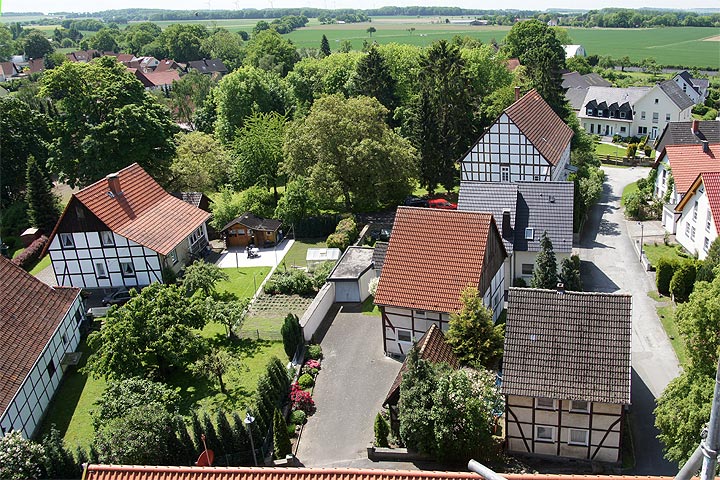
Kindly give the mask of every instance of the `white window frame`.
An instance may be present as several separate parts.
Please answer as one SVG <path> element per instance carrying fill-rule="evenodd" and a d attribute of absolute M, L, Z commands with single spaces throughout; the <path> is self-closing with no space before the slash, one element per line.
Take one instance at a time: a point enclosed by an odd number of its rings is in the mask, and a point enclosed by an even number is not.
<path fill-rule="evenodd" d="M 501 182 L 509 182 L 510 180 L 510 167 L 508 166 L 501 166 Z"/>
<path fill-rule="evenodd" d="M 690 236 L 690 224 L 688 223 L 686 223 L 685 231 L 685 235 L 688 239 Z"/>
<path fill-rule="evenodd" d="M 627 116 L 625 111 L 621 111 L 620 110 L 619 115 L 621 119 L 625 119 L 626 117 Z M 625 127 L 621 127 L 621 129 L 623 128 Z"/>
<path fill-rule="evenodd" d="M 653 112 L 652 121 L 654 123 L 658 123 L 659 121 L 659 113 L 657 112 Z"/>
<path fill-rule="evenodd" d="M 708 252 L 710 244 L 710 241 L 708 237 L 705 237 L 704 239 L 704 243 L 703 248 L 705 252 Z"/>
<path fill-rule="evenodd" d="M 426 311 L 419 310 L 415 310 L 414 313 L 414 317 L 416 318 L 423 319 L 427 318 L 427 314 Z"/>
<path fill-rule="evenodd" d="M 570 408 L 570 412 L 577 412 L 588 413 L 590 404 L 588 401 L 572 400 L 571 401 Z"/>
<path fill-rule="evenodd" d="M 104 262 L 100 261 L 96 262 L 95 263 L 95 267 L 97 275 L 97 278 L 109 278 L 107 271 L 107 269 Z"/>
<path fill-rule="evenodd" d="M 604 110 L 602 109 L 597 109 L 597 116 L 600 117 L 604 116 Z"/>
<path fill-rule="evenodd" d="M 119 263 L 122 276 L 125 277 L 135 277 L 136 274 L 133 263 L 132 261 L 120 261 Z M 129 267 L 129 271 L 126 271 L 126 267 Z"/>
<path fill-rule="evenodd" d="M 578 446 L 587 446 L 589 442 L 589 430 L 585 429 L 570 428 L 568 431 L 568 444 Z M 584 436 L 584 440 L 580 441 L 581 440 L 573 440 L 573 433 L 580 433 Z"/>
<path fill-rule="evenodd" d="M 696 230 L 694 226 L 692 226 L 691 229 L 691 233 L 690 237 L 691 241 L 694 241 L 695 239 Z"/>
<path fill-rule="evenodd" d="M 102 231 L 98 233 L 100 237 L 101 245 L 106 246 L 115 246 L 114 236 L 113 235 L 112 231 Z"/>
<path fill-rule="evenodd" d="M 412 332 L 411 330 L 398 328 L 397 331 L 397 341 L 401 343 L 404 343 L 409 344 L 413 342 L 413 337 Z M 404 340 L 400 338 L 401 334 L 401 332 L 406 333 L 408 333 L 407 334 L 409 338 L 408 340 Z"/>
<path fill-rule="evenodd" d="M 75 249 L 75 245 L 73 235 L 72 233 L 59 233 L 59 241 L 62 249 Z"/>
<path fill-rule="evenodd" d="M 641 118 L 643 121 L 646 117 L 646 113 L 645 111 L 641 111 Z"/>
<path fill-rule="evenodd" d="M 667 123 L 668 122 L 671 121 L 671 115 L 670 113 L 666 113 L 665 119 Z"/>
<path fill-rule="evenodd" d="M 555 399 L 548 398 L 542 397 L 539 397 L 535 398 L 535 407 L 536 409 L 547 410 L 557 410 L 557 400 Z M 540 402 L 548 402 L 547 401 L 551 402 L 551 406 L 545 405 L 544 405 Z"/>
<path fill-rule="evenodd" d="M 170 259 L 172 265 L 174 265 L 178 263 L 178 258 L 177 251 L 178 250 L 174 249 L 168 254 L 168 258 Z"/>
<path fill-rule="evenodd" d="M 526 240 L 533 240 L 534 238 L 534 228 L 532 227 L 527 227 L 526 229 L 525 227 L 524 238 Z"/>
<path fill-rule="evenodd" d="M 712 215 L 710 210 L 707 211 L 706 219 L 706 223 L 705 227 L 706 231 L 710 231 Z"/>
<path fill-rule="evenodd" d="M 555 443 L 555 427 L 547 425 L 535 425 L 535 441 L 538 442 Z M 549 431 L 549 436 L 545 435 L 543 437 L 540 433 L 542 429 Z"/>
<path fill-rule="evenodd" d="M 594 115 L 594 110 L 591 108 L 587 108 L 586 111 L 586 115 L 590 116 Z"/>
<path fill-rule="evenodd" d="M 693 221 L 697 221 L 698 213 L 698 201 L 696 201 L 694 202 L 693 211 L 693 215 L 692 219 Z"/>

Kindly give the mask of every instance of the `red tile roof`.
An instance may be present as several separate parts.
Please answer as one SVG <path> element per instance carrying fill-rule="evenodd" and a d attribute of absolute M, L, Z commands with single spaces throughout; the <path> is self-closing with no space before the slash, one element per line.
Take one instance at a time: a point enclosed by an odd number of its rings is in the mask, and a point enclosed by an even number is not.
<path fill-rule="evenodd" d="M 708 153 L 703 152 L 703 144 L 670 145 L 666 146 L 664 155 L 668 160 L 671 168 L 676 190 L 679 194 L 685 194 L 689 189 L 701 173 L 720 172 L 720 144 L 710 144 Z"/>
<path fill-rule="evenodd" d="M 3 342 L 3 352 L 0 356 L 0 414 L 4 412 L 29 373 L 63 318 L 80 294 L 80 289 L 76 288 L 50 287 L 0 255 L 0 336 Z"/>
<path fill-rule="evenodd" d="M 573 135 L 572 129 L 556 114 L 535 89 L 533 89 L 507 108 L 505 112 L 521 131 L 532 143 L 539 152 L 553 165 L 557 165 L 570 141 Z"/>
<path fill-rule="evenodd" d="M 461 308 L 460 295 L 468 285 L 479 287 L 486 257 L 486 246 L 492 229 L 499 238 L 492 214 L 412 207 L 398 207 L 375 299 L 377 305 L 401 307 L 439 312 L 453 312 Z"/>
<path fill-rule="evenodd" d="M 681 200 L 675 208 L 676 212 L 681 212 L 693 196 L 702 183 L 704 186 L 705 194 L 707 197 L 713 219 L 720 219 L 720 172 L 708 173 L 707 172 L 699 175 L 688 190 L 685 196 Z"/>
<path fill-rule="evenodd" d="M 372 469 L 310 468 L 210 467 L 125 466 L 110 465 L 89 465 L 83 478 L 87 480 L 480 480 L 484 478 L 477 474 L 468 472 L 415 471 Z M 674 477 L 588 475 L 503 474 L 509 480 L 670 480 Z"/>
<path fill-rule="evenodd" d="M 162 255 L 166 255 L 197 228 L 210 218 L 210 214 L 189 204 L 165 191 L 154 179 L 136 163 L 116 172 L 121 194 L 110 195 L 108 179 L 101 180 L 72 195 L 86 207 L 111 230 Z"/>
<path fill-rule="evenodd" d="M 164 71 L 160 71 L 150 72 L 144 74 L 147 79 L 155 86 L 172 85 L 173 81 L 179 81 L 180 79 L 179 73 L 175 70 L 168 70 Z"/>

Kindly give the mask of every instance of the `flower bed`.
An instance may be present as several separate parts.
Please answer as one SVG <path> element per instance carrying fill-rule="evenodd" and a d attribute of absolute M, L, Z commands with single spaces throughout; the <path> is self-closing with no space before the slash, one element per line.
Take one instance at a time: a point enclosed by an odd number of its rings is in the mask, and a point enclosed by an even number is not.
<path fill-rule="evenodd" d="M 298 380 L 292 383 L 289 394 L 290 410 L 288 425 L 293 425 L 295 431 L 305 423 L 307 418 L 315 413 L 316 407 L 312 394 L 316 380 L 317 375 L 321 368 L 321 363 L 320 359 L 322 355 L 319 345 L 314 345 L 307 350 L 312 352 L 312 356 L 317 358 L 308 358 L 301 368 Z"/>

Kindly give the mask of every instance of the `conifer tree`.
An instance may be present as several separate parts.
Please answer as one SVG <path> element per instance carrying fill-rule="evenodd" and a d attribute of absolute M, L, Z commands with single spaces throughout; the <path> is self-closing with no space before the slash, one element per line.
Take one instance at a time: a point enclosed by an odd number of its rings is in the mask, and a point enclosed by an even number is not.
<path fill-rule="evenodd" d="M 449 327 L 446 337 L 448 342 L 453 348 L 454 352 L 462 364 L 476 367 L 483 366 L 491 369 L 495 367 L 503 352 L 504 336 L 504 325 L 494 325 L 491 311 L 483 304 L 477 288 L 469 287 L 462 292 L 461 300 L 463 305 L 460 311 L 451 315 Z"/>
<path fill-rule="evenodd" d="M 331 53 L 329 42 L 326 36 L 323 34 L 321 42 L 320 50 L 322 54 L 326 57 L 330 55 Z"/>
<path fill-rule="evenodd" d="M 48 235 L 52 232 L 59 217 L 58 206 L 58 201 L 52 191 L 52 186 L 46 174 L 33 156 L 29 156 L 27 163 L 26 179 L 27 183 L 26 196 L 26 201 L 28 205 L 28 214 L 32 225 L 40 229 L 44 234 Z"/>
<path fill-rule="evenodd" d="M 558 281 L 557 268 L 557 263 L 552 243 L 545 231 L 541 237 L 540 245 L 541 249 L 536 258 L 531 285 L 533 288 L 548 289 L 556 289 Z"/>
<path fill-rule="evenodd" d="M 219 444 L 215 452 L 218 456 L 222 454 L 226 455 L 234 453 L 233 446 L 234 442 L 233 439 L 234 435 L 232 427 L 224 411 L 218 410 L 215 414 L 215 423 Z"/>
<path fill-rule="evenodd" d="M 287 424 L 281 412 L 276 408 L 274 412 L 273 431 L 274 429 L 274 454 L 276 459 L 283 459 L 287 454 L 291 453 L 291 444 L 288 432 Z"/>
<path fill-rule="evenodd" d="M 388 65 L 376 45 L 373 45 L 365 56 L 358 61 L 355 72 L 353 91 L 354 95 L 363 95 L 375 98 L 390 111 L 389 116 L 392 117 L 393 111 L 398 105 L 398 99 L 395 92 L 397 83 L 391 73 Z"/>
<path fill-rule="evenodd" d="M 573 255 L 569 258 L 564 259 L 561 263 L 561 272 L 560 277 L 564 285 L 564 288 L 569 291 L 582 291 L 582 283 L 580 273 L 580 260 L 577 255 Z"/>

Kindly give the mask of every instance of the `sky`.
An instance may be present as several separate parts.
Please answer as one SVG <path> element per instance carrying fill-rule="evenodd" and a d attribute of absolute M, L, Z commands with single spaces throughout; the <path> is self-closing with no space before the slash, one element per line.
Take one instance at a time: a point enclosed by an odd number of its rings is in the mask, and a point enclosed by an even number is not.
<path fill-rule="evenodd" d="M 492 9 L 503 8 L 529 10 L 544 10 L 550 8 L 595 9 L 606 7 L 640 8 L 644 7 L 677 8 L 691 9 L 696 8 L 716 8 L 720 6 L 716 0 L 690 0 L 681 4 L 676 0 L 505 0 L 501 2 L 482 2 L 475 0 L 400 0 L 396 1 L 380 0 L 206 0 L 27 0 L 0 0 L 0 12 L 42 12 L 46 13 L 62 11 L 83 12 L 128 8 L 157 8 L 179 10 L 222 9 L 244 8 L 297 7 L 338 8 L 378 8 L 386 5 L 401 6 L 415 5 L 428 6 L 455 6 L 463 8 L 473 8 Z"/>

